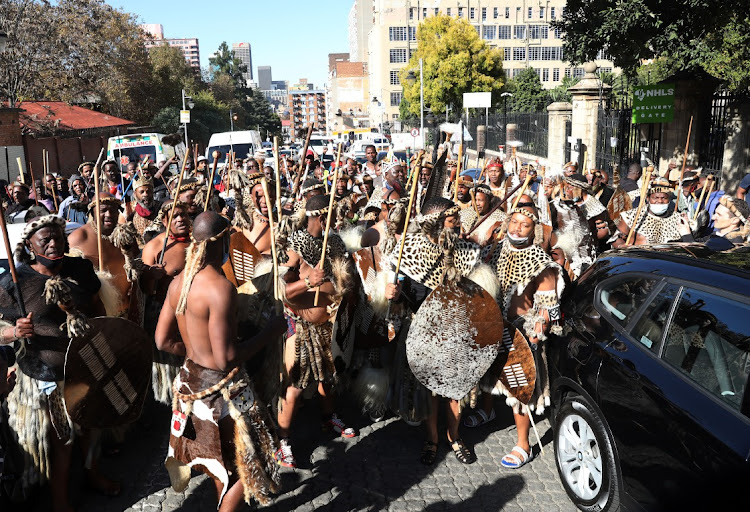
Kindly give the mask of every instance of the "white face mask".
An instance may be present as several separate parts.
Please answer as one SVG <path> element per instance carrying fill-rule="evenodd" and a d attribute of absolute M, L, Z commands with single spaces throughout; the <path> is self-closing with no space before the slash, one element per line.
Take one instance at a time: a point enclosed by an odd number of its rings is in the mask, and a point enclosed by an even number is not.
<path fill-rule="evenodd" d="M 528 241 L 529 237 L 528 236 L 524 237 L 517 237 L 511 234 L 512 233 L 507 233 L 507 237 L 512 246 L 519 247 L 525 245 Z"/>
<path fill-rule="evenodd" d="M 660 204 L 656 203 L 658 204 L 650 204 L 649 207 L 651 212 L 656 215 L 663 215 L 668 210 L 669 204 Z"/>

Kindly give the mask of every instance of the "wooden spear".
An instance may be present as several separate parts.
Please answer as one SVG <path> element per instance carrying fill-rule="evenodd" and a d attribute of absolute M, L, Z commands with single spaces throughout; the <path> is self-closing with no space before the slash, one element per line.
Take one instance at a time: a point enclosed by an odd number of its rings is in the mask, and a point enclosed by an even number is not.
<path fill-rule="evenodd" d="M 32 189 L 34 193 L 35 203 L 38 207 L 39 202 L 38 201 L 38 196 L 35 185 L 35 180 L 33 172 L 33 168 L 31 162 L 28 163 L 31 177 L 32 185 Z"/>
<path fill-rule="evenodd" d="M 454 196 L 453 200 L 456 204 L 458 201 L 458 186 L 460 175 L 462 169 L 463 157 L 463 127 L 461 123 L 459 123 L 459 127 L 461 130 L 461 135 L 457 165 L 456 175 L 455 177 Z"/>
<path fill-rule="evenodd" d="M 208 211 L 211 196 L 213 187 L 213 183 L 220 153 L 218 151 L 214 151 L 212 155 L 213 157 L 213 161 L 209 180 L 207 184 L 207 189 L 206 198 L 204 206 L 204 211 Z"/>
<path fill-rule="evenodd" d="M 96 204 L 94 213 L 96 217 L 97 239 L 97 247 L 99 267 L 99 272 L 103 272 L 103 260 L 102 241 L 101 222 L 100 199 L 99 163 L 98 161 L 93 170 L 95 185 L 95 196 Z"/>
<path fill-rule="evenodd" d="M 324 237 L 320 261 L 318 266 L 320 269 L 324 269 L 324 264 L 327 247 L 330 228 L 330 224 L 333 211 L 334 193 L 330 193 L 329 205 L 324 233 Z M 320 287 L 317 286 L 314 301 L 314 306 L 318 306 Z M 334 182 L 337 180 L 338 168 L 335 168 L 334 173 Z"/>
<path fill-rule="evenodd" d="M 21 159 L 21 157 L 16 158 L 20 176 L 21 182 L 25 184 L 25 178 L 22 164 Z"/>
<path fill-rule="evenodd" d="M 275 194 L 276 198 L 275 205 L 280 213 L 281 207 L 281 188 L 280 179 L 281 175 L 280 170 L 280 165 L 278 143 L 278 137 L 274 135 L 274 142 L 273 140 L 274 147 L 275 179 Z M 270 202 L 269 204 L 269 217 L 271 214 Z"/>
<path fill-rule="evenodd" d="M 693 221 L 695 221 L 700 210 L 707 207 L 708 203 L 715 184 L 715 179 L 711 174 L 707 178 L 707 182 L 704 186 L 701 193 L 700 198 L 695 211 L 693 215 Z M 705 198 L 705 203 L 703 202 L 704 198 L 704 194 L 706 194 L 706 188 L 708 188 L 707 194 Z"/>
<path fill-rule="evenodd" d="M 302 153 L 300 159 L 300 170 L 301 170 L 309 145 L 310 139 L 314 128 L 314 124 L 309 124 L 308 129 Z M 292 192 L 292 196 L 295 197 L 298 190 L 299 189 L 301 173 L 297 173 L 294 184 Z"/>
<path fill-rule="evenodd" d="M 264 176 L 261 180 L 263 190 L 268 211 L 269 226 L 270 232 L 272 254 L 273 272 L 273 283 L 274 299 L 278 301 L 280 296 L 279 283 L 278 256 L 277 252 L 273 216 L 271 197 L 268 190 L 268 186 L 266 178 Z"/>
<path fill-rule="evenodd" d="M 168 222 L 165 233 L 165 236 L 162 249 L 158 260 L 159 264 L 163 264 L 164 256 L 168 242 L 172 222 L 175 210 L 175 206 L 179 196 L 179 192 L 184 175 L 190 151 L 190 147 L 188 147 L 183 159 L 183 163 L 178 181 L 177 187 L 176 187 L 173 200 L 174 203 L 169 214 Z"/>
<path fill-rule="evenodd" d="M 643 182 L 641 188 L 641 193 L 639 203 L 635 216 L 633 220 L 633 226 L 631 226 L 626 239 L 625 245 L 631 245 L 634 239 L 636 231 L 636 227 L 644 205 L 648 201 L 646 196 L 648 189 L 649 181 L 650 183 L 651 172 L 647 170 L 644 176 Z"/>
<path fill-rule="evenodd" d="M 687 159 L 688 150 L 692 127 L 693 121 L 693 116 L 691 116 L 690 120 L 688 133 L 687 137 L 684 151 L 683 155 L 683 159 L 678 186 L 680 188 L 682 188 L 683 179 L 686 165 Z"/>

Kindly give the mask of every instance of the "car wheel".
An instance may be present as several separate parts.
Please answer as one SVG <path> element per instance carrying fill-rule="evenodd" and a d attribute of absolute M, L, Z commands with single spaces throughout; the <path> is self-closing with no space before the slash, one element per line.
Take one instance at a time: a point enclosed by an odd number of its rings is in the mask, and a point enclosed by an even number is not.
<path fill-rule="evenodd" d="M 619 466 L 615 458 L 611 439 L 607 427 L 587 401 L 578 395 L 564 400 L 557 413 L 555 419 L 555 452 L 557 469 L 566 492 L 579 509 L 587 512 L 619 510 L 620 502 Z"/>

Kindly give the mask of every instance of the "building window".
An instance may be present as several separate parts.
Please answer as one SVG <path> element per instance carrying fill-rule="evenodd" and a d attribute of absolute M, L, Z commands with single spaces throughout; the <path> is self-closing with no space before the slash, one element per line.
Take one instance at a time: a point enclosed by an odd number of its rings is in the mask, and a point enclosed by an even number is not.
<path fill-rule="evenodd" d="M 541 80 L 544 82 L 548 82 L 549 80 L 549 68 L 543 68 L 542 71 L 542 76 Z"/>
<path fill-rule="evenodd" d="M 521 74 L 523 70 L 523 68 L 517 68 L 512 70 L 512 78 L 515 78 Z"/>
<path fill-rule="evenodd" d="M 503 50 L 504 56 L 504 60 L 506 61 L 510 61 L 512 57 L 512 48 L 510 47 L 504 47 Z"/>
<path fill-rule="evenodd" d="M 566 66 L 565 71 L 565 76 L 566 78 L 570 78 L 572 75 L 571 68 L 567 68 Z"/>
<path fill-rule="evenodd" d="M 544 19 L 545 15 L 545 9 L 544 7 L 540 7 L 539 18 L 540 19 Z"/>
<path fill-rule="evenodd" d="M 414 14 L 415 8 L 410 8 L 409 11 L 409 20 L 413 20 L 414 18 Z"/>
<path fill-rule="evenodd" d="M 559 68 L 553 68 L 553 72 L 552 81 L 555 82 L 559 82 L 560 80 L 560 72 Z"/>
<path fill-rule="evenodd" d="M 584 71 L 582 67 L 576 67 L 575 69 L 574 67 L 573 74 L 574 78 L 582 78 L 584 75 Z"/>
<path fill-rule="evenodd" d="M 528 9 L 528 16 L 527 14 L 528 19 L 532 19 L 533 15 L 533 9 L 534 8 L 530 7 Z"/>
<path fill-rule="evenodd" d="M 612 73 L 613 69 L 612 67 L 601 67 L 603 68 L 599 68 L 597 72 L 600 76 L 605 73 Z"/>
<path fill-rule="evenodd" d="M 402 94 L 401 92 L 391 92 L 390 95 L 390 106 L 394 107 L 399 106 L 401 102 Z"/>
<path fill-rule="evenodd" d="M 409 39 L 411 41 L 416 41 L 416 27 L 408 27 Z"/>
<path fill-rule="evenodd" d="M 540 80 L 541 82 L 541 69 L 537 68 L 533 68 L 537 76 Z"/>
<path fill-rule="evenodd" d="M 475 19 L 475 8 L 471 7 L 469 10 L 470 19 Z"/>
<path fill-rule="evenodd" d="M 513 60 L 516 61 L 522 61 L 526 60 L 526 48 L 524 47 L 514 47 L 513 50 Z"/>
<path fill-rule="evenodd" d="M 562 30 L 559 28 L 555 28 L 554 30 L 555 38 L 558 39 L 562 39 Z"/>
<path fill-rule="evenodd" d="M 481 9 L 482 13 L 482 21 L 486 21 L 487 17 L 487 9 L 488 8 L 484 7 Z"/>
<path fill-rule="evenodd" d="M 480 28 L 480 26 L 478 25 L 473 25 L 477 33 L 477 35 L 481 37 Z"/>
<path fill-rule="evenodd" d="M 423 8 L 422 11 L 422 19 L 425 19 L 427 16 L 427 8 Z"/>
<path fill-rule="evenodd" d="M 434 8 L 434 14 L 435 16 L 439 15 L 439 8 Z"/>
<path fill-rule="evenodd" d="M 556 12 L 555 7 L 551 7 L 550 10 L 550 18 L 552 19 L 556 19 Z"/>
<path fill-rule="evenodd" d="M 400 84 L 399 77 L 399 71 L 397 70 L 391 70 L 390 73 L 390 85 L 398 85 Z"/>
<path fill-rule="evenodd" d="M 449 6 L 446 11 L 447 15 L 447 16 L 451 16 L 452 14 L 452 10 Z"/>
<path fill-rule="evenodd" d="M 529 25 L 529 39 L 547 39 L 548 35 L 549 27 L 546 25 Z"/>
<path fill-rule="evenodd" d="M 517 39 L 525 39 L 526 37 L 526 26 L 524 25 L 515 25 L 514 28 L 514 38 Z"/>
<path fill-rule="evenodd" d="M 458 16 L 459 18 L 463 18 L 464 14 L 464 8 L 462 7 L 458 7 Z"/>
<path fill-rule="evenodd" d="M 510 17 L 510 9 L 509 7 L 505 7 L 505 19 L 509 19 Z"/>
<path fill-rule="evenodd" d="M 493 10 L 493 19 L 497 19 L 499 15 L 499 9 L 496 7 L 494 7 Z"/>
<path fill-rule="evenodd" d="M 407 27 L 389 27 L 389 41 L 406 41 L 407 33 Z"/>
<path fill-rule="evenodd" d="M 511 39 L 511 26 L 507 25 L 502 25 L 498 26 L 498 39 L 503 39 L 507 40 Z"/>
<path fill-rule="evenodd" d="M 496 31 L 497 27 L 493 25 L 484 25 L 483 27 L 483 31 L 482 38 L 486 40 L 491 40 L 495 39 L 496 35 Z"/>
<path fill-rule="evenodd" d="M 390 63 L 407 63 L 407 50 L 400 48 L 398 49 L 390 49 Z"/>

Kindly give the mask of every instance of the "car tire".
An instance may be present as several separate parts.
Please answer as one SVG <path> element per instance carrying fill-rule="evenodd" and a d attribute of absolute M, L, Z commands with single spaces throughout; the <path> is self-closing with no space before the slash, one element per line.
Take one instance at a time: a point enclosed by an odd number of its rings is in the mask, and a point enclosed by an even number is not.
<path fill-rule="evenodd" d="M 565 398 L 555 416 L 554 438 L 555 458 L 557 469 L 562 483 L 569 497 L 580 510 L 587 512 L 617 511 L 620 507 L 620 468 L 614 453 L 612 439 L 608 428 L 585 398 L 578 396 Z"/>

